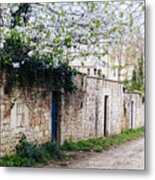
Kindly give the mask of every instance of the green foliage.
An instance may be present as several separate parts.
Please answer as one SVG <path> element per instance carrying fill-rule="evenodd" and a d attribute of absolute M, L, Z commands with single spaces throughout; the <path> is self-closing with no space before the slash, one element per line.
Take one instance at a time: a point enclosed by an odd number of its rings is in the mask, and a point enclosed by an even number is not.
<path fill-rule="evenodd" d="M 130 26 L 131 28 L 133 24 L 133 19 L 134 21 L 132 14 L 130 14 L 130 24 L 129 22 Z"/>
<path fill-rule="evenodd" d="M 113 145 L 117 145 L 128 142 L 129 141 L 135 139 L 144 135 L 144 128 L 140 128 L 136 129 L 129 129 L 124 131 L 120 134 L 116 135 L 106 138 L 93 138 L 88 140 L 84 140 L 77 142 L 73 142 L 72 140 L 68 141 L 65 141 L 64 145 L 60 147 L 57 143 L 53 142 L 48 142 L 39 146 L 37 143 L 33 143 L 27 142 L 26 138 L 23 134 L 23 136 L 20 142 L 21 143 L 16 146 L 16 154 L 10 156 L 6 156 L 2 159 L 0 161 L 0 166 L 9 167 L 29 167 L 33 166 L 38 163 L 46 163 L 50 160 L 52 159 L 57 160 L 62 160 L 66 159 L 66 156 L 63 151 L 65 150 L 72 151 L 87 151 L 102 152 L 103 150 L 107 150 Z"/>
<path fill-rule="evenodd" d="M 136 72 L 136 70 L 134 68 L 132 75 L 132 81 L 135 82 L 137 81 Z"/>
<path fill-rule="evenodd" d="M 71 46 L 72 38 L 70 33 L 68 33 L 65 38 L 64 43 L 64 44 L 67 48 L 71 48 Z"/>
<path fill-rule="evenodd" d="M 130 86 L 131 90 L 133 90 L 138 89 L 137 78 L 136 70 L 134 69 L 132 73 L 132 76 L 131 87 Z"/>
<path fill-rule="evenodd" d="M 1 160 L 0 161 L 0 166 L 5 167 L 30 167 L 35 164 L 34 160 L 32 159 L 23 158 L 16 156 L 18 155 L 13 155 L 11 156 L 6 156 Z"/>
<path fill-rule="evenodd" d="M 11 11 L 11 19 L 12 17 L 11 22 L 11 28 L 14 28 L 16 26 L 21 26 L 23 22 L 25 26 L 28 21 L 27 13 L 30 11 L 31 11 L 30 4 L 28 3 L 20 3 L 16 11 L 12 12 L 14 11 Z"/>
<path fill-rule="evenodd" d="M 118 145 L 126 142 L 137 138 L 143 135 L 144 135 L 144 128 L 139 128 L 137 129 L 129 129 L 124 131 L 120 134 L 116 135 L 106 138 L 95 138 L 87 140 L 80 141 L 78 142 L 74 142 L 70 140 L 71 141 L 65 141 L 63 146 L 62 147 L 63 150 L 84 151 L 90 151 L 101 152 L 101 151 L 109 149 L 112 145 Z"/>
<path fill-rule="evenodd" d="M 134 68 L 133 72 L 132 73 L 132 78 L 131 83 L 129 80 L 125 80 L 124 83 L 124 84 L 129 91 L 138 92 L 141 94 L 142 98 L 142 102 L 144 102 L 144 62 L 142 57 L 141 60 L 139 60 L 138 66 Z"/>
<path fill-rule="evenodd" d="M 0 8 L 1 10 L 1 20 L 2 28 L 0 28 L 2 43 L 5 47 L 5 58 L 5 62 L 12 66 L 11 61 L 21 62 L 26 59 L 29 59 L 28 62 L 32 60 L 29 56 L 27 52 L 31 46 L 33 52 L 37 50 L 41 56 L 43 49 L 51 49 L 50 55 L 51 53 L 50 63 L 42 61 L 45 57 L 40 57 L 38 60 L 37 66 L 43 65 L 46 70 L 44 63 L 48 67 L 49 64 L 56 64 L 60 61 L 64 62 L 65 53 L 74 45 L 78 47 L 80 42 L 80 44 L 97 46 L 101 44 L 100 41 L 109 39 L 112 42 L 107 42 L 107 44 L 111 43 L 110 46 L 118 51 L 122 52 L 122 44 L 128 47 L 128 43 L 133 39 L 133 35 L 139 27 L 138 35 L 143 36 L 143 25 L 142 21 L 136 21 L 136 19 L 143 19 L 144 13 L 143 14 L 144 2 L 138 3 L 121 1 L 119 2 L 103 2 L 65 3 L 69 7 L 63 9 L 60 3 L 26 3 L 6 4 L 2 4 Z M 13 35 L 11 46 L 9 44 L 11 41 L 7 39 L 9 33 L 14 31 L 18 31 L 20 39 L 18 39 L 19 43 L 13 40 L 16 35 Z M 89 48 L 86 55 L 89 56 L 94 53 L 96 48 Z M 100 59 L 102 59 L 100 52 L 98 50 L 96 56 Z M 38 72 L 31 75 L 34 75 L 33 79 L 38 76 Z M 78 55 L 84 56 L 83 52 Z M 28 44 L 23 43 L 24 39 Z M 9 45 L 5 46 L 4 42 L 5 42 Z M 13 72 L 8 79 L 15 73 Z M 30 68 L 28 64 L 26 69 Z M 70 8 L 70 12 L 66 10 Z M 102 47 L 101 49 L 103 49 L 108 47 Z M 74 10 L 78 8 L 78 11 Z M 34 79 L 33 82 L 37 82 Z M 41 13 L 36 13 L 38 11 Z M 14 50 L 11 48 L 14 47 Z"/>
<path fill-rule="evenodd" d="M 74 83 L 73 78 L 76 74 L 76 70 L 71 68 L 68 64 L 67 62 L 63 62 L 60 60 L 57 61 L 57 66 L 54 57 L 54 53 L 61 54 L 62 50 L 58 48 L 54 48 L 53 53 L 48 53 L 41 55 L 40 56 L 37 52 L 31 56 L 27 55 L 31 49 L 24 41 L 23 43 L 21 36 L 16 32 L 18 31 L 12 31 L 12 36 L 6 39 L 6 41 L 4 44 L 4 48 L 0 49 L 0 54 L 2 58 L 1 63 L 2 70 L 6 75 L 6 77 L 5 92 L 8 93 L 16 86 L 24 88 L 28 87 L 32 87 L 33 85 L 37 86 L 41 86 L 44 84 L 47 89 L 51 92 L 52 88 L 57 88 L 59 91 L 62 87 L 66 92 L 72 92 L 76 89 L 76 85 Z M 19 68 L 14 68 L 13 66 L 14 62 L 19 64 Z"/>
<path fill-rule="evenodd" d="M 10 33 L 10 37 L 6 38 L 6 40 L 4 44 L 4 47 L 0 49 L 0 52 L 2 60 L 2 64 L 7 65 L 11 65 L 13 63 L 17 62 L 21 63 L 23 61 L 27 61 L 31 58 L 28 56 L 28 52 L 32 49 L 27 44 L 23 42 L 22 37 L 16 30 L 12 30 Z"/>
<path fill-rule="evenodd" d="M 27 142 L 26 138 L 27 137 L 23 136 L 20 142 L 21 143 L 16 146 L 16 154 L 11 156 L 5 156 L 0 162 L 0 166 L 13 167 L 30 167 L 36 164 L 37 163 L 46 163 L 50 160 L 52 159 L 57 160 L 62 160 L 66 158 L 65 154 L 60 150 L 60 146 L 55 142 L 48 142 L 44 144 L 40 145 L 39 145 L 36 143 L 31 143 Z"/>
<path fill-rule="evenodd" d="M 98 75 L 101 79 L 103 76 L 102 70 L 99 70 Z"/>
<path fill-rule="evenodd" d="M 97 30 L 101 25 L 100 26 L 100 21 L 99 20 L 95 20 L 94 22 L 95 24 Z"/>
<path fill-rule="evenodd" d="M 80 54 L 82 57 L 89 56 L 89 52 L 81 52 Z"/>

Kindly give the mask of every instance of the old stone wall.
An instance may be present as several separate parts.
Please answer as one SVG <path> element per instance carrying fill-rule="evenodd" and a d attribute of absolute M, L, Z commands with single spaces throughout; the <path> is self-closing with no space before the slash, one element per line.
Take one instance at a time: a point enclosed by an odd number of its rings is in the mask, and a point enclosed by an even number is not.
<path fill-rule="evenodd" d="M 18 89 L 14 89 L 13 92 L 8 95 L 4 93 L 4 89 L 2 86 L 0 91 L 1 95 L 0 106 L 0 123 L 1 127 L 0 136 L 0 152 L 2 157 L 5 154 L 9 154 L 14 151 L 16 144 L 18 144 L 20 139 L 21 139 L 22 133 L 26 135 L 28 141 L 38 141 L 38 143 L 42 143 L 47 141 L 50 139 L 51 125 L 50 127 L 51 120 L 51 116 L 50 112 L 51 104 L 50 106 L 51 101 L 51 97 L 48 95 L 49 96 L 44 95 L 44 92 L 40 91 L 37 92 L 32 90 L 27 90 L 26 94 Z"/>
<path fill-rule="evenodd" d="M 61 135 L 60 140 L 62 144 L 66 140 L 72 140 L 76 141 L 96 137 L 100 137 L 107 136 L 119 133 L 123 130 L 131 127 L 131 105 L 130 107 L 131 101 L 134 101 L 133 116 L 133 128 L 141 127 L 144 126 L 144 106 L 142 102 L 141 98 L 139 94 L 126 93 L 122 84 L 118 82 L 109 80 L 105 80 L 98 78 L 88 77 L 82 76 L 78 76 L 76 79 L 78 86 L 78 91 L 74 94 L 68 94 L 63 97 L 62 112 L 62 116 L 60 125 L 61 131 Z M 106 122 L 106 127 L 104 126 Z"/>
<path fill-rule="evenodd" d="M 144 103 L 142 103 L 142 99 L 140 95 L 141 94 L 135 93 L 126 93 L 125 96 L 125 103 L 126 111 L 125 120 L 126 128 L 125 126 L 126 130 L 128 128 L 134 128 L 143 127 L 144 125 Z"/>
<path fill-rule="evenodd" d="M 141 100 L 141 95 L 134 93 L 125 93 L 123 85 L 119 82 L 92 77 L 88 77 L 78 74 L 75 79 L 78 89 L 75 93 L 69 94 L 58 93 L 59 99 L 57 110 L 58 111 L 57 118 L 57 139 L 62 145 L 65 140 L 72 140 L 77 141 L 91 138 L 108 136 L 119 133 L 123 130 L 129 128 L 135 128 L 144 126 L 144 105 Z M 18 89 L 14 89 L 9 95 L 4 93 L 3 85 L 0 89 L 0 123 L 1 127 L 0 136 L 0 150 L 1 156 L 13 152 L 22 135 L 25 134 L 28 141 L 38 141 L 38 143 L 43 143 L 52 139 L 52 119 L 51 115 L 52 111 L 52 92 L 47 94 L 46 89 L 42 88 L 38 89 L 34 88 L 28 89 L 24 91 Z"/>
<path fill-rule="evenodd" d="M 101 79 L 88 77 L 90 78 L 81 77 L 78 84 L 84 84 L 80 82 L 84 82 L 85 88 L 78 86 L 79 91 L 74 94 L 64 97 L 64 103 L 62 124 L 61 128 L 63 129 L 62 136 L 62 143 L 65 139 L 69 140 L 70 139 L 78 141 L 78 140 L 91 138 L 94 137 L 100 137 L 104 136 L 104 126 L 105 96 L 108 96 L 107 111 L 107 135 L 114 134 L 121 131 L 121 126 L 122 112 L 122 107 L 121 102 L 122 104 L 121 89 L 122 85 L 115 82 L 109 81 L 104 81 Z"/>

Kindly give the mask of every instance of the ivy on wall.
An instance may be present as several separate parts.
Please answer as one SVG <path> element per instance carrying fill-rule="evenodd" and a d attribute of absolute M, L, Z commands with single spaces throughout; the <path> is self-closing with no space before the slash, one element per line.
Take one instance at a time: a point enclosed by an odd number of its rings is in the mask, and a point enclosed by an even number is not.
<path fill-rule="evenodd" d="M 21 88 L 36 86 L 39 87 L 45 86 L 47 88 L 47 92 L 53 90 L 53 88 L 59 90 L 63 88 L 65 92 L 72 92 L 77 89 L 75 83 L 74 85 L 73 77 L 77 74 L 76 70 L 71 68 L 67 63 L 60 60 L 56 62 L 53 56 L 52 52 L 47 53 L 43 55 L 39 55 L 39 53 L 33 53 L 30 57 L 29 52 L 31 51 L 31 47 L 27 44 L 23 42 L 21 37 L 20 36 L 16 31 L 12 31 L 12 36 L 6 39 L 4 46 L 0 51 L 1 61 L 1 67 L 2 73 L 5 73 L 6 82 L 5 85 L 5 92 L 8 93 L 13 90 L 13 88 L 17 86 Z"/>

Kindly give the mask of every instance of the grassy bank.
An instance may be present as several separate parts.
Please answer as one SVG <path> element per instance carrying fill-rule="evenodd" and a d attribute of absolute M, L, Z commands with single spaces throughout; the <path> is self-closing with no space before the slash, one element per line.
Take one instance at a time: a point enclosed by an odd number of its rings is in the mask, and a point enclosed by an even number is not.
<path fill-rule="evenodd" d="M 129 129 L 124 131 L 120 134 L 116 135 L 106 138 L 95 138 L 87 140 L 76 142 L 70 141 L 66 141 L 62 147 L 63 150 L 72 151 L 80 151 L 78 150 L 85 151 L 90 151 L 101 152 L 101 151 L 109 149 L 111 146 L 116 145 L 122 144 L 127 142 L 131 140 L 138 139 L 136 138 L 140 137 L 144 135 L 144 128 L 139 128 L 137 129 Z"/>
<path fill-rule="evenodd" d="M 136 129 L 129 129 L 124 131 L 120 134 L 116 135 L 106 138 L 96 138 L 83 141 L 75 142 L 71 141 L 67 142 L 67 140 L 61 148 L 57 143 L 48 142 L 39 146 L 37 143 L 31 143 L 27 142 L 26 138 L 24 135 L 20 142 L 16 147 L 16 151 L 14 155 L 10 156 L 6 156 L 2 159 L 0 161 L 0 166 L 9 167 L 30 167 L 34 166 L 38 164 L 47 163 L 51 160 L 65 160 L 67 156 L 65 155 L 65 151 L 90 151 L 101 152 L 110 148 L 111 146 L 116 145 L 122 144 L 128 141 L 136 139 L 144 135 L 144 128 L 140 128 Z"/>

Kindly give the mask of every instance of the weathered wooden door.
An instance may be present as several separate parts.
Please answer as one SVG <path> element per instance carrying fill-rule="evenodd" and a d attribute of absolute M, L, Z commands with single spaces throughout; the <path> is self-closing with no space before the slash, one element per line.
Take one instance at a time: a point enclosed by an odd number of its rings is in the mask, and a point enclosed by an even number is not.
<path fill-rule="evenodd" d="M 52 140 L 57 140 L 57 128 L 58 114 L 58 94 L 55 92 L 53 92 L 52 99 L 52 125 L 51 123 L 52 127 L 51 136 Z"/>

